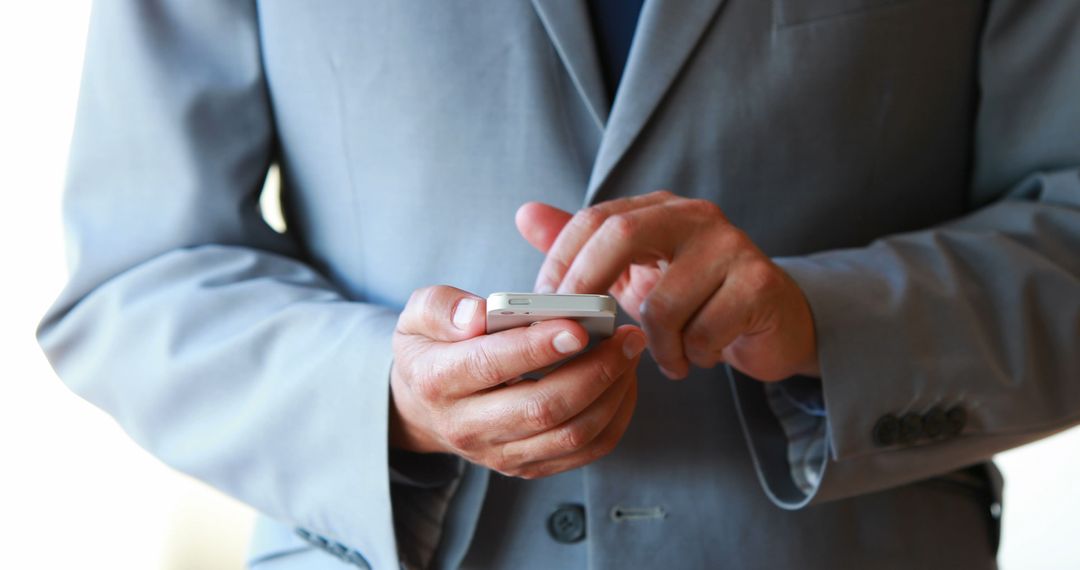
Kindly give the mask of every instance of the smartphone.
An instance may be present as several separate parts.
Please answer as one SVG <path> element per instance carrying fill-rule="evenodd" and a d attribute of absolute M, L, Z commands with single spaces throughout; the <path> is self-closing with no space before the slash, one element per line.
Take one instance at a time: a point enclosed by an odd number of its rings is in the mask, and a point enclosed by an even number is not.
<path fill-rule="evenodd" d="M 557 319 L 571 319 L 580 323 L 586 329 L 592 341 L 612 336 L 614 331 L 617 303 L 613 298 L 606 295 L 520 293 L 498 292 L 490 295 L 487 299 L 487 333 L 493 333 L 542 321 Z"/>

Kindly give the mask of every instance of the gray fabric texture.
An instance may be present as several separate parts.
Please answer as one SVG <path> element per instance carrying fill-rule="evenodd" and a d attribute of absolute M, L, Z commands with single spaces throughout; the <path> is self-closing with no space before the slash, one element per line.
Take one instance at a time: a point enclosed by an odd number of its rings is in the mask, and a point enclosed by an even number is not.
<path fill-rule="evenodd" d="M 1080 3 L 1069 0 L 705 0 L 675 4 L 646 0 L 620 89 L 609 107 L 583 6 L 560 0 L 481 2 L 174 0 L 116 0 L 95 2 L 64 206 L 72 277 L 37 333 L 59 376 L 77 393 L 113 416 L 135 441 L 166 462 L 265 513 L 251 556 L 257 568 L 325 568 L 341 562 L 324 549 L 378 569 L 397 568 L 408 542 L 396 534 L 387 438 L 390 338 L 398 312 L 414 289 L 444 282 L 478 293 L 529 289 L 543 258 L 516 234 L 513 213 L 525 201 L 541 200 L 567 210 L 662 188 L 715 203 L 802 286 L 815 313 L 829 449 L 816 484 L 795 484 L 787 440 L 760 383 L 727 369 L 695 370 L 683 383 L 666 382 L 647 357 L 639 368 L 640 398 L 632 425 L 614 454 L 554 481 L 495 480 L 477 465 L 465 465 L 450 494 L 432 567 L 451 568 L 483 560 L 536 569 L 564 559 L 570 567 L 787 568 L 993 568 L 1000 482 L 992 468 L 970 472 L 984 484 L 939 484 L 948 474 L 1080 422 Z M 883 447 L 874 445 L 873 426 L 885 414 L 924 413 L 935 406 L 964 408 L 968 419 L 959 436 Z M 561 545 L 544 534 L 542 517 L 564 501 L 585 506 L 588 537 L 577 545 Z M 287 233 L 272 232 L 256 208 L 259 190 L 272 163 L 281 165 Z M 644 520 L 612 517 L 616 506 L 666 514 Z"/>

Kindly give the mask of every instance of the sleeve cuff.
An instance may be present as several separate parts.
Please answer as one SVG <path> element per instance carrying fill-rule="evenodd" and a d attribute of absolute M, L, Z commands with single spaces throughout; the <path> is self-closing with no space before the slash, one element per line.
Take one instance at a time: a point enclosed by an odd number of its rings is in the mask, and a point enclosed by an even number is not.
<path fill-rule="evenodd" d="M 795 377 L 781 382 L 762 385 L 768 405 L 777 419 L 786 438 L 787 458 L 792 479 L 796 486 L 806 495 L 811 495 L 820 483 L 824 465 L 828 455 L 827 436 L 827 423 L 820 382 L 817 378 Z"/>
<path fill-rule="evenodd" d="M 452 454 L 436 453 L 421 454 L 408 451 L 390 448 L 389 455 L 390 482 L 394 484 L 430 489 L 448 485 L 461 476 L 464 470 L 464 460 Z"/>
<path fill-rule="evenodd" d="M 828 464 L 828 424 L 826 418 L 804 413 L 778 391 L 771 397 L 765 389 L 768 385 L 749 377 L 726 365 L 738 414 L 758 477 L 767 496 L 779 507 L 790 510 L 800 509 L 810 503 L 818 492 Z M 806 437 L 799 440 L 807 442 L 795 452 L 786 429 L 806 430 Z M 780 415 L 773 408 L 774 402 L 781 408 Z M 787 428 L 783 422 L 797 418 Z"/>

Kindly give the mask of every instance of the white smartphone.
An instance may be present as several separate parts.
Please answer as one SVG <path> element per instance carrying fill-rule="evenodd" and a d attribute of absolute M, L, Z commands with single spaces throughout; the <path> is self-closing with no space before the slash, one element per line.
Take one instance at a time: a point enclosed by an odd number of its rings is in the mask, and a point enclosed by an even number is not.
<path fill-rule="evenodd" d="M 531 324 L 535 322 L 556 319 L 571 319 L 579 322 L 590 335 L 590 341 L 609 337 L 614 333 L 617 304 L 613 298 L 606 295 L 518 293 L 499 292 L 490 295 L 487 299 L 487 334 Z"/>

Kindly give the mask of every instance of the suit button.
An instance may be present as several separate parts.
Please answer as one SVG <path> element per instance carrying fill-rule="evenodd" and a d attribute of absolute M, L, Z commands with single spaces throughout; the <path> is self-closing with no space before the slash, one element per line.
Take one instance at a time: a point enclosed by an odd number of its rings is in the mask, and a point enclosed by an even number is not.
<path fill-rule="evenodd" d="M 932 438 L 936 438 L 944 434 L 946 429 L 947 417 L 945 411 L 939 407 L 934 407 L 923 416 L 923 431 L 926 436 Z"/>
<path fill-rule="evenodd" d="M 585 538 L 586 530 L 585 511 L 583 505 L 573 504 L 566 504 L 558 507 L 549 517 L 547 527 L 548 531 L 552 538 L 558 542 L 567 544 L 579 542 Z"/>
<path fill-rule="evenodd" d="M 923 434 L 923 424 L 921 415 L 910 413 L 903 416 L 900 422 L 899 442 L 903 444 L 908 445 L 915 443 Z"/>
<path fill-rule="evenodd" d="M 966 424 L 967 418 L 967 412 L 962 406 L 956 406 L 948 410 L 946 417 L 945 435 L 950 436 L 957 436 L 962 432 Z"/>
<path fill-rule="evenodd" d="M 900 433 L 900 422 L 893 414 L 888 414 L 879 419 L 873 429 L 873 440 L 876 445 L 883 447 L 894 445 L 898 440 Z"/>

